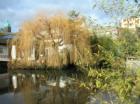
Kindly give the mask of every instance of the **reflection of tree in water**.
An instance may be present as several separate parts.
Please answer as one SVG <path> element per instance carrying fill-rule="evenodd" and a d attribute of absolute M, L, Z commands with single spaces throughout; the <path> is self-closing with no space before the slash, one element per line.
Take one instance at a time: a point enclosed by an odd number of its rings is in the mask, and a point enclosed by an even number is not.
<path fill-rule="evenodd" d="M 23 85 L 21 89 L 22 92 L 25 100 L 26 104 L 85 104 L 87 102 L 87 98 L 89 94 L 89 92 L 83 88 L 79 88 L 79 84 L 75 83 L 73 84 L 69 84 L 67 83 L 66 87 L 62 88 L 59 87 L 59 85 L 60 81 L 58 79 L 56 85 L 57 86 L 53 86 L 41 85 L 43 83 L 37 82 L 41 84 L 37 86 L 33 85 L 32 81 L 28 80 L 29 81 L 25 80 L 23 83 Z"/>
<path fill-rule="evenodd" d="M 87 79 L 85 78 L 79 79 L 81 78 L 68 77 L 60 75 L 54 77 L 53 73 L 52 75 L 45 76 L 45 74 L 37 74 L 36 77 L 36 81 L 34 82 L 32 78 L 28 75 L 23 78 L 18 78 L 18 82 L 20 83 L 18 90 L 23 96 L 23 98 L 26 104 L 103 104 L 105 103 L 110 104 L 112 103 L 117 104 L 121 104 L 121 102 L 117 95 L 118 94 L 111 90 L 106 90 L 96 89 L 96 92 L 94 88 L 92 89 L 91 89 L 87 86 L 88 87 L 81 85 L 86 81 L 87 83 Z M 89 83 L 89 80 L 88 81 Z M 62 83 L 63 82 L 65 83 Z"/>

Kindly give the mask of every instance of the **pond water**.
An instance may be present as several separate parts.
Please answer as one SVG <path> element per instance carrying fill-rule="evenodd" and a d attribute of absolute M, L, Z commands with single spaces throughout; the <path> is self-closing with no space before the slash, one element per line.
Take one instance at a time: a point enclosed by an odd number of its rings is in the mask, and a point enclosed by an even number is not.
<path fill-rule="evenodd" d="M 22 97 L 21 93 L 16 93 L 16 94 L 12 92 L 9 92 L 8 89 L 5 93 L 1 94 L 0 95 L 0 104 L 25 104 L 24 101 L 23 97 Z"/>
<path fill-rule="evenodd" d="M 24 99 L 24 103 L 27 104 L 86 104 L 88 100 L 87 100 L 89 93 L 89 91 L 82 88 L 79 88 L 79 82 L 69 77 L 63 76 L 57 76 L 49 77 L 42 74 L 31 74 L 30 76 L 28 75 L 22 74 L 18 74 L 17 77 L 17 82 L 18 84 L 16 89 L 15 90 L 15 96 L 17 93 L 19 97 L 21 100 L 20 96 Z"/>
<path fill-rule="evenodd" d="M 116 99 L 114 94 L 109 92 L 103 92 L 99 91 L 97 94 L 93 93 L 87 89 L 82 87 L 80 87 L 80 82 L 79 78 L 74 77 L 60 74 L 59 75 L 55 73 L 51 74 L 38 73 L 22 72 L 17 72 L 11 74 L 10 82 L 8 87 L 4 89 L 1 89 L 0 98 L 0 104 L 103 104 L 103 102 L 102 101 L 106 102 L 104 104 L 118 104 L 114 102 L 111 102 Z M 16 81 L 13 80 L 17 79 L 16 80 Z M 15 77 L 17 78 L 12 78 Z"/>

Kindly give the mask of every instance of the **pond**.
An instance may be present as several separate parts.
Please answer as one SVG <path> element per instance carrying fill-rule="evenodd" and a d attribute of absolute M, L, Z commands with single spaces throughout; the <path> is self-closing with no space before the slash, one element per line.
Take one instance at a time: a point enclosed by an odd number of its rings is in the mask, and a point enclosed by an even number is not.
<path fill-rule="evenodd" d="M 106 92 L 98 91 L 97 93 L 93 93 L 93 92 L 83 87 L 81 87 L 80 76 L 69 74 L 69 76 L 66 74 L 58 73 L 54 72 L 50 74 L 46 73 L 47 72 L 35 71 L 19 71 L 11 74 L 10 75 L 9 85 L 7 88 L 1 89 L 0 98 L 0 104 L 118 104 L 117 101 L 116 95 L 114 93 L 110 92 Z M 83 77 L 85 76 L 81 75 Z"/>

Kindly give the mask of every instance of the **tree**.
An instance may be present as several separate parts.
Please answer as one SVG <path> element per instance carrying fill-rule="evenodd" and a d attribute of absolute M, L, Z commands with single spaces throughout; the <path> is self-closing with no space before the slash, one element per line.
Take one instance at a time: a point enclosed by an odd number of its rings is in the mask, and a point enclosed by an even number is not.
<path fill-rule="evenodd" d="M 68 14 L 68 15 L 70 19 L 70 20 L 74 20 L 78 18 L 80 14 L 80 13 L 74 10 L 71 10 Z"/>
<path fill-rule="evenodd" d="M 92 51 L 95 62 L 96 67 L 99 68 L 109 68 L 114 67 L 114 63 L 117 64 L 117 60 L 118 61 L 120 60 L 121 62 L 120 58 L 124 57 L 123 56 L 122 52 L 119 50 L 121 50 L 119 45 L 117 44 L 117 40 L 113 40 L 113 39 L 107 36 L 95 36 L 97 35 L 91 37 L 91 41 Z M 118 65 L 117 67 L 119 67 Z"/>
<path fill-rule="evenodd" d="M 97 10 L 103 12 L 109 19 L 107 20 L 112 20 L 109 22 L 113 22 L 118 26 L 121 19 L 124 18 L 133 16 L 137 16 L 138 14 L 138 10 L 139 12 L 138 7 L 139 9 L 138 3 L 136 3 L 130 0 L 131 1 L 127 0 L 95 0 L 93 4 L 93 8 L 96 9 L 97 7 Z"/>
<path fill-rule="evenodd" d="M 38 62 L 48 66 L 57 67 L 73 63 L 74 64 L 88 64 L 90 59 L 88 56 L 90 55 L 89 38 L 89 33 L 88 29 L 84 23 L 83 19 L 79 18 L 72 20 L 63 15 L 64 16 L 56 15 L 58 16 L 53 16 L 49 17 L 45 16 L 40 16 L 30 21 L 28 21 L 23 24 L 19 33 L 19 36 L 15 43 L 18 49 L 18 54 L 20 58 L 20 62 L 25 62 L 30 63 L 29 59 L 31 52 L 32 48 L 35 47 L 36 53 L 36 62 Z"/>

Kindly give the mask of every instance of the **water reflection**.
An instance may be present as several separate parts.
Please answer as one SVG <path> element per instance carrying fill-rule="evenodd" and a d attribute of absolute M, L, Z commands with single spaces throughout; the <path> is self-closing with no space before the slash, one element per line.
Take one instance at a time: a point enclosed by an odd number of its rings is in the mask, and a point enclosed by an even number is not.
<path fill-rule="evenodd" d="M 26 104 L 84 104 L 88 101 L 87 100 L 89 94 L 88 90 L 86 90 L 82 88 L 79 87 L 79 83 L 74 80 L 70 78 L 64 77 L 64 76 L 59 77 L 52 79 L 54 78 L 48 78 L 43 75 L 33 75 L 36 77 L 25 77 L 24 80 L 20 77 L 19 85 L 18 90 L 22 93 L 25 100 Z"/>
<path fill-rule="evenodd" d="M 1 89 L 0 92 L 1 92 L 0 95 L 0 104 L 26 104 L 24 101 L 22 94 L 18 92 L 16 94 L 13 92 L 8 88 L 3 88 L 5 89 Z"/>
<path fill-rule="evenodd" d="M 79 79 L 75 77 L 71 77 L 66 75 L 56 74 L 51 74 L 51 75 L 43 73 L 19 73 L 20 72 L 12 74 L 11 75 L 12 84 L 10 84 L 10 87 L 8 87 L 7 91 L 0 95 L 0 104 L 103 104 L 102 100 L 103 101 L 104 101 L 108 104 L 114 103 L 116 104 L 118 102 L 112 102 L 110 101 L 115 101 L 116 97 L 113 93 L 108 92 L 104 92 L 100 91 L 97 93 L 96 94 L 91 91 L 87 90 L 86 88 L 80 87 L 80 81 Z M 8 99 L 10 100 L 5 100 Z M 6 102 L 9 101 L 11 102 Z"/>

